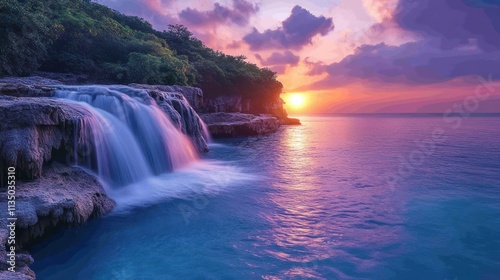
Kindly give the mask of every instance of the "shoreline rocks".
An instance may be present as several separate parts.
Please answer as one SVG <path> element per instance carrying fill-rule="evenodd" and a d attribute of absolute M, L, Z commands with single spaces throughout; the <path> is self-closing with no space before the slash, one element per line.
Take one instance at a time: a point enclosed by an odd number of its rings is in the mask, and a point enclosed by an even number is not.
<path fill-rule="evenodd" d="M 291 118 L 285 117 L 287 118 L 280 119 L 282 125 L 301 125 L 301 123 L 299 119 L 295 118 Z"/>
<path fill-rule="evenodd" d="M 238 113 L 213 113 L 209 114 L 202 114 L 201 117 L 207 125 L 210 132 L 214 138 L 235 137 L 240 137 L 258 135 L 274 132 L 280 127 L 280 122 L 277 118 L 270 115 L 257 115 Z"/>
<path fill-rule="evenodd" d="M 110 212 L 116 204 L 106 194 L 103 186 L 97 177 L 80 168 L 54 163 L 49 166 L 44 167 L 43 174 L 40 178 L 30 181 L 16 181 L 16 206 L 15 210 L 16 220 L 16 273 L 8 271 L 6 244 L 9 233 L 7 225 L 7 211 L 0 211 L 0 279 L 35 279 L 35 273 L 28 267 L 33 261 L 32 257 L 24 249 L 38 239 L 45 237 L 49 233 L 61 228 L 81 225 L 89 219 L 102 216 Z M 7 196 L 3 193 L 0 198 L 0 205 L 1 209 L 7 209 Z"/>

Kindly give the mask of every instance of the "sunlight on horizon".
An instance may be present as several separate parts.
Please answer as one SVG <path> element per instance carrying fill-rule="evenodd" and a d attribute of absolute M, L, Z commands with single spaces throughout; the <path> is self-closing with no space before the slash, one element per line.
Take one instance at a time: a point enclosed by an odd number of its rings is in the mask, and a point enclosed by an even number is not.
<path fill-rule="evenodd" d="M 283 98 L 285 102 L 285 106 L 289 109 L 295 111 L 301 111 L 305 106 L 307 102 L 306 103 L 306 98 L 303 93 L 289 93 L 291 94 L 286 94 Z"/>

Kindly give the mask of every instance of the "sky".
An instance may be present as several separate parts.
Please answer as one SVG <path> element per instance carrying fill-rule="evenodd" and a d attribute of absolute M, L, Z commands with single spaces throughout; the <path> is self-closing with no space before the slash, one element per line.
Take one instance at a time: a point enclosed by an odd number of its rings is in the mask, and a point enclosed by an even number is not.
<path fill-rule="evenodd" d="M 289 101 L 285 108 L 291 113 L 375 113 L 379 112 L 442 113 L 452 110 L 460 110 L 460 106 L 471 112 L 500 112 L 500 3 L 496 0 L 308 0 L 291 1 L 212 0 L 102 0 L 98 2 L 126 14 L 139 16 L 151 22 L 157 30 L 166 30 L 169 24 L 183 24 L 208 46 L 228 54 L 245 55 L 249 61 L 277 72 L 278 78 L 284 85 L 283 100 L 288 101 L 293 96 L 302 95 L 304 102 L 303 106 L 291 106 Z"/>

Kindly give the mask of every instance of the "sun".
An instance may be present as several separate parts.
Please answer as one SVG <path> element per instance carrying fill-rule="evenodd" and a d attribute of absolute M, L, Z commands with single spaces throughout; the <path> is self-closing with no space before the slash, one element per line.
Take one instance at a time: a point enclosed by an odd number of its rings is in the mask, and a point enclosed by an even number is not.
<path fill-rule="evenodd" d="M 293 107 L 295 108 L 299 108 L 303 106 L 305 102 L 305 99 L 303 95 L 299 94 L 292 94 L 288 99 L 289 104 Z"/>

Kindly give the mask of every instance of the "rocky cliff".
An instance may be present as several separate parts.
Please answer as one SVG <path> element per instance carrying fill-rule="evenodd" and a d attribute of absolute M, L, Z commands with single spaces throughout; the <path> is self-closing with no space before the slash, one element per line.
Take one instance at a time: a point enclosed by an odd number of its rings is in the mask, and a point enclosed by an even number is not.
<path fill-rule="evenodd" d="M 201 113 L 221 113 L 219 112 L 229 113 L 262 114 L 268 114 L 277 117 L 278 119 L 287 117 L 287 113 L 283 108 L 284 101 L 280 97 L 256 101 L 239 95 L 227 96 L 222 95 L 217 97 L 205 97 L 202 107 L 198 107 Z"/>
<path fill-rule="evenodd" d="M 32 179 L 41 177 L 44 164 L 62 157 L 66 164 L 72 164 L 71 157 L 75 149 L 74 144 L 76 136 L 75 132 L 88 115 L 86 107 L 68 100 L 52 98 L 57 90 L 65 88 L 60 81 L 37 77 L 30 77 L 26 78 L 10 78 L 0 79 L 0 143 L 0 163 L 4 166 L 15 166 L 21 179 Z M 155 86 L 135 84 L 131 86 L 144 91 L 143 95 L 149 95 L 170 118 L 176 127 L 189 136 L 200 152 L 207 151 L 207 138 L 202 121 L 194 109 L 190 106 L 190 102 L 199 106 L 202 101 L 202 95 L 201 90 L 192 87 L 162 86 Z"/>
<path fill-rule="evenodd" d="M 278 129 L 280 125 L 301 125 L 300 120 L 288 117 L 287 113 L 283 106 L 285 102 L 279 97 L 271 98 L 267 100 L 253 100 L 238 95 L 234 96 L 220 96 L 212 98 L 204 97 L 202 104 L 197 110 L 204 115 L 204 120 L 214 124 L 214 120 L 219 120 L 220 126 L 208 125 L 212 134 L 217 137 L 219 135 L 223 137 L 220 130 L 221 126 L 227 127 L 234 122 L 235 117 L 239 119 L 237 125 L 241 127 L 241 123 L 245 123 L 249 131 L 254 131 L 249 135 L 262 134 L 272 132 Z M 253 129 L 255 122 L 251 119 L 258 119 L 266 125 L 268 129 L 259 130 Z M 279 121 L 278 125 L 274 130 L 274 120 L 265 117 L 271 117 Z M 226 137 L 237 136 L 245 136 L 247 133 L 240 135 L 227 134 Z M 213 117 L 209 117 L 208 114 L 217 113 Z M 249 118 L 249 115 L 254 115 L 254 118 Z M 241 129 L 236 129 L 233 131 L 238 131 Z M 241 116 L 237 117 L 238 112 Z M 224 119 L 225 115 L 228 119 Z"/>
<path fill-rule="evenodd" d="M 104 187 L 96 176 L 78 167 L 72 167 L 75 163 L 75 152 L 79 154 L 75 146 L 75 137 L 80 125 L 88 116 L 86 107 L 75 102 L 52 98 L 55 91 L 61 88 L 59 81 L 36 77 L 6 79 L 0 80 L 0 162 L 2 167 L 0 171 L 0 208 L 7 209 L 7 192 L 6 175 L 7 167 L 15 167 L 16 171 L 16 274 L 8 271 L 6 244 L 9 232 L 7 226 L 7 211 L 0 211 L 0 279 L 34 279 L 34 273 L 27 267 L 33 260 L 27 252 L 23 251 L 25 247 L 35 240 L 61 227 L 78 225 L 93 217 L 104 215 L 112 210 L 114 203 L 106 194 Z M 207 151 L 207 144 L 201 120 L 188 101 L 202 100 L 197 94 L 202 92 L 194 88 L 171 87 L 167 88 L 142 85 L 132 85 L 136 88 L 144 89 L 144 93 L 152 97 L 178 128 L 191 138 L 196 147 L 201 151 Z"/>

